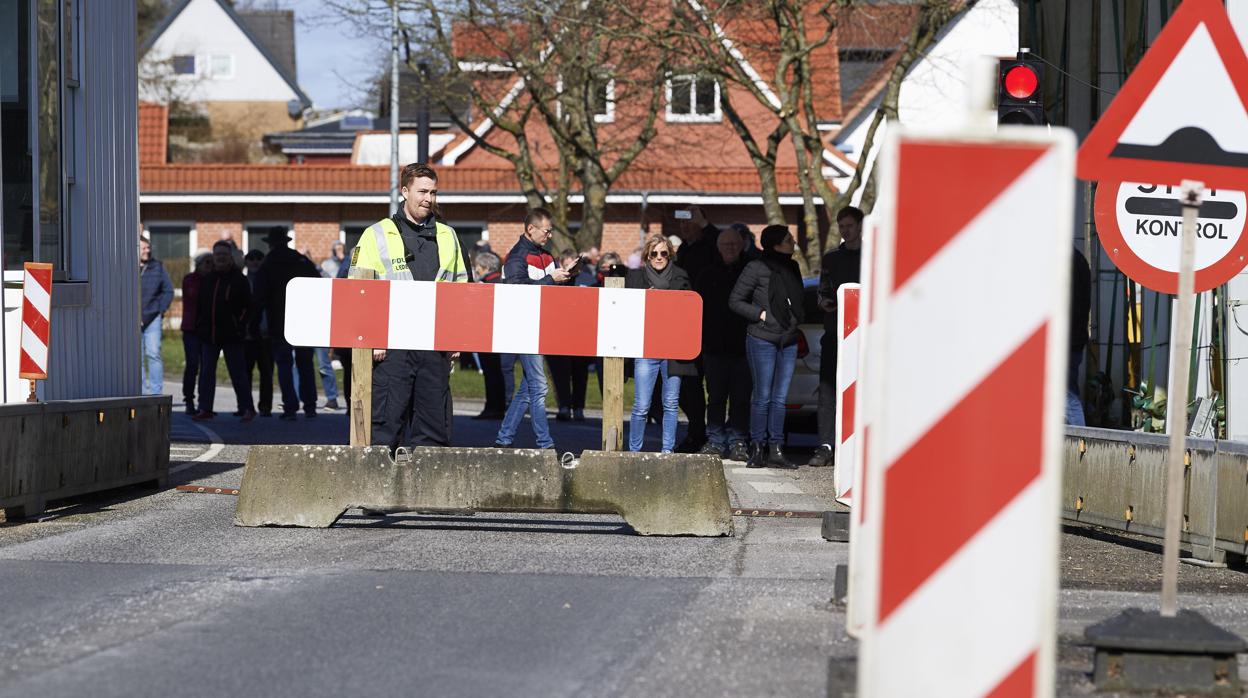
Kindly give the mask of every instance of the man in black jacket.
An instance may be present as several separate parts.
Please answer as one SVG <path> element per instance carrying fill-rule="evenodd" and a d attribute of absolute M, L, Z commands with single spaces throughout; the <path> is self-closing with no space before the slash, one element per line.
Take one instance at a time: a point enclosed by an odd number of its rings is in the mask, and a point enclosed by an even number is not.
<path fill-rule="evenodd" d="M 294 278 L 320 278 L 319 271 L 309 259 L 287 245 L 291 239 L 285 227 L 278 226 L 271 229 L 265 240 L 271 248 L 259 267 L 256 285 L 256 305 L 265 311 L 282 398 L 282 420 L 295 420 L 301 400 L 306 418 L 315 418 L 317 402 L 316 376 L 313 364 L 313 349 L 306 347 L 292 347 L 284 337 L 286 286 Z M 297 392 L 294 380 L 294 370 L 298 371 L 299 384 Z"/>
<path fill-rule="evenodd" d="M 200 410 L 193 419 L 200 420 L 213 419 L 217 359 L 224 352 L 227 368 L 243 420 L 250 421 L 255 415 L 249 376 L 246 367 L 243 341 L 251 296 L 248 281 L 234 264 L 233 249 L 229 242 L 219 241 L 212 247 L 213 271 L 203 280 L 198 293 L 198 301 L 196 331 L 201 341 L 201 367 L 199 380 Z"/>
<path fill-rule="evenodd" d="M 707 389 L 707 442 L 700 452 L 722 456 L 729 460 L 745 461 L 748 457 L 746 444 L 752 384 L 749 367 L 745 355 L 746 320 L 729 309 L 729 297 L 745 265 L 743 254 L 747 239 L 734 229 L 730 229 L 717 236 L 717 260 L 701 274 L 693 286 L 703 300 L 703 330 L 702 359 Z"/>
<path fill-rule="evenodd" d="M 693 283 L 708 269 L 718 262 L 719 256 L 716 247 L 721 230 L 708 221 L 699 206 L 692 205 L 678 213 L 681 218 L 680 235 L 682 242 L 677 253 L 676 264 L 685 271 Z M 677 452 L 689 453 L 696 452 L 703 447 L 707 440 L 706 412 L 707 406 L 703 383 L 704 373 L 703 363 L 700 357 L 694 361 L 696 375 L 686 376 L 681 382 L 680 407 L 688 419 L 688 431 L 686 436 L 676 448 Z"/>
<path fill-rule="evenodd" d="M 845 283 L 858 283 L 860 278 L 862 230 L 864 213 L 856 207 L 847 206 L 838 211 L 837 222 L 841 243 L 837 248 L 827 252 L 822 259 L 819 287 L 819 304 L 824 313 L 824 331 L 821 341 L 820 378 L 817 419 L 820 444 L 807 465 L 814 467 L 824 467 L 833 465 L 835 451 L 833 446 L 837 403 L 836 375 L 837 369 L 837 289 Z"/>

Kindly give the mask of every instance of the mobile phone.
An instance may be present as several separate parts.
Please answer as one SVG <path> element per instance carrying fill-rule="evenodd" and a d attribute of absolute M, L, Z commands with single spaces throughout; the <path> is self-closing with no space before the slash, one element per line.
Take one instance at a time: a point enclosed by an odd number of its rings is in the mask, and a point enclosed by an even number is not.
<path fill-rule="evenodd" d="M 692 212 L 688 210 L 679 209 L 674 212 L 674 218 L 678 220 L 692 220 Z"/>
<path fill-rule="evenodd" d="M 587 262 L 587 260 L 584 256 L 580 256 L 572 266 L 567 269 L 568 275 L 574 275 L 578 274 Z"/>

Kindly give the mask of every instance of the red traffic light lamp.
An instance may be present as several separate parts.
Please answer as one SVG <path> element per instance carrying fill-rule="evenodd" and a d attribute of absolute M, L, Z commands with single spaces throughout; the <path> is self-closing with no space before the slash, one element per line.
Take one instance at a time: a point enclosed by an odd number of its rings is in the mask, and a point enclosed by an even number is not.
<path fill-rule="evenodd" d="M 1047 123 L 1044 112 L 1043 91 L 1044 62 L 1031 57 L 1028 49 L 1020 49 L 1016 58 L 1000 60 L 998 70 L 998 124 L 1043 126 Z"/>

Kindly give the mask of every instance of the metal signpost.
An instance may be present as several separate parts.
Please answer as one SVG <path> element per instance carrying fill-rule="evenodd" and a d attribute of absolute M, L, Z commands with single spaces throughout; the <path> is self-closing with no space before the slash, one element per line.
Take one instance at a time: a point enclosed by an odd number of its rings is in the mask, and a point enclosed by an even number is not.
<path fill-rule="evenodd" d="M 1088 629 L 1087 636 L 1097 648 L 1095 678 L 1101 688 L 1135 690 L 1200 690 L 1212 687 L 1217 677 L 1208 670 L 1210 653 L 1223 657 L 1241 650 L 1244 642 L 1192 612 L 1179 612 L 1177 594 L 1179 548 L 1183 514 L 1187 400 L 1195 293 L 1225 283 L 1246 266 L 1248 236 L 1243 236 L 1244 189 L 1248 189 L 1248 60 L 1218 0 L 1188 0 L 1179 7 L 1079 149 L 1077 171 L 1079 178 L 1102 181 L 1097 204 L 1097 221 L 1108 255 L 1131 279 L 1157 291 L 1177 295 L 1172 331 L 1167 418 L 1169 438 L 1161 604 L 1159 615 L 1133 609 Z M 1181 210 L 1181 225 L 1174 219 Z"/>

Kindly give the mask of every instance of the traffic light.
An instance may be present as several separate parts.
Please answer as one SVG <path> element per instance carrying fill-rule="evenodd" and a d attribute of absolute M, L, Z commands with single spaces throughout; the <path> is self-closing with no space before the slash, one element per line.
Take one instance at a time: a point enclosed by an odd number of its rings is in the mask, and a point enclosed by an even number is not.
<path fill-rule="evenodd" d="M 1016 59 L 999 60 L 998 79 L 998 98 L 997 102 L 998 124 L 1043 126 L 1047 123 L 1044 112 L 1043 91 L 1044 63 L 1031 57 L 1026 49 L 1019 51 Z"/>

